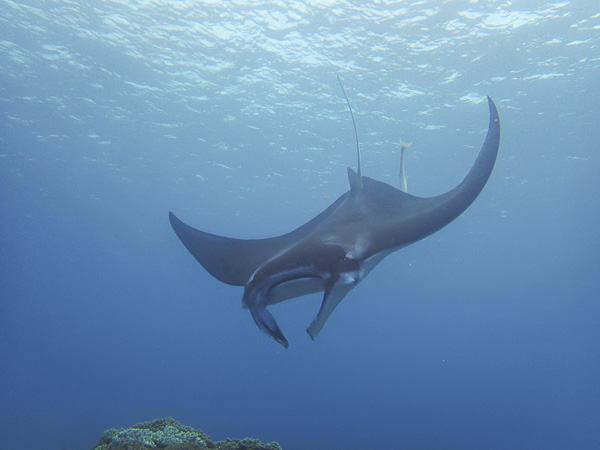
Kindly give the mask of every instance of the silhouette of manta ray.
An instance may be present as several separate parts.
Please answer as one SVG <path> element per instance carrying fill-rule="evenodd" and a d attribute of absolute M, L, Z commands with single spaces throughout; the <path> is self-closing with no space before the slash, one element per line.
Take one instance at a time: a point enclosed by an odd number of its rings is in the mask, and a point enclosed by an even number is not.
<path fill-rule="evenodd" d="M 498 112 L 493 101 L 488 97 L 490 119 L 486 138 L 473 166 L 460 184 L 448 192 L 435 197 L 424 198 L 411 195 L 387 184 L 362 175 L 360 165 L 360 150 L 352 108 L 342 87 L 354 123 L 358 160 L 358 171 L 348 168 L 350 189 L 319 215 L 290 233 L 266 239 L 245 240 L 220 236 L 200 231 L 185 224 L 170 211 L 169 219 L 174 231 L 188 250 L 209 273 L 223 283 L 244 287 L 242 302 L 244 307 L 249 309 L 256 324 L 262 331 L 287 348 L 289 344 L 267 306 L 322 290 L 324 294 L 319 312 L 307 330 L 312 339 L 316 337 L 333 311 L 346 295 L 381 261 L 389 254 L 428 236 L 450 223 L 468 208 L 483 189 L 492 172 L 499 148 L 500 126 Z"/>

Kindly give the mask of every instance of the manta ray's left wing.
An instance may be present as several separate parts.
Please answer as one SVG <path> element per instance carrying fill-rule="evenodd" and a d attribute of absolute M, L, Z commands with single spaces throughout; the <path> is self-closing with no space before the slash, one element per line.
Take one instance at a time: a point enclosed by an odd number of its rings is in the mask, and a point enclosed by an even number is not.
<path fill-rule="evenodd" d="M 324 211 L 308 222 L 292 232 L 276 237 L 264 239 L 239 239 L 220 236 L 198 230 L 184 223 L 171 212 L 169 214 L 169 221 L 177 236 L 188 250 L 203 267 L 213 276 L 223 283 L 239 286 L 245 286 L 252 275 L 261 265 L 308 235 L 343 204 L 349 193 L 345 193 Z"/>
<path fill-rule="evenodd" d="M 170 212 L 169 219 L 173 229 L 186 248 L 209 273 L 220 281 L 227 284 L 241 286 L 245 285 L 250 277 L 263 261 L 280 249 L 281 243 L 276 239 L 245 240 L 223 237 L 198 230 L 186 224 Z"/>

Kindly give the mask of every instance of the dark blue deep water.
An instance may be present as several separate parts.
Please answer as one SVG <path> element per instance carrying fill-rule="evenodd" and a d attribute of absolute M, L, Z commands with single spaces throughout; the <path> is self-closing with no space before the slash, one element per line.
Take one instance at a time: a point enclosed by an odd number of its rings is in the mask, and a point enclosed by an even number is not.
<path fill-rule="evenodd" d="M 250 436 L 277 441 L 287 450 L 398 448 L 419 449 L 600 449 L 600 119 L 600 12 L 597 1 L 360 1 L 0 0 L 0 449 L 90 449 L 103 430 L 170 415 L 217 438 Z M 439 232 L 386 258 L 338 307 L 314 343 L 304 331 L 320 308 L 320 296 L 312 295 L 270 308 L 290 342 L 288 351 L 261 333 L 241 304 L 242 288 L 221 284 L 204 271 L 178 240 L 166 219 L 170 209 L 192 226 L 215 233 L 244 238 L 268 237 L 288 232 L 318 214 L 349 188 L 345 167 L 356 165 L 353 126 L 335 75 L 341 75 L 354 109 L 362 145 L 364 174 L 396 186 L 401 138 L 414 143 L 405 156 L 410 193 L 429 197 L 449 190 L 466 175 L 484 139 L 488 118 L 486 94 L 497 102 L 503 127 L 499 159 L 484 192 L 460 218 Z"/>

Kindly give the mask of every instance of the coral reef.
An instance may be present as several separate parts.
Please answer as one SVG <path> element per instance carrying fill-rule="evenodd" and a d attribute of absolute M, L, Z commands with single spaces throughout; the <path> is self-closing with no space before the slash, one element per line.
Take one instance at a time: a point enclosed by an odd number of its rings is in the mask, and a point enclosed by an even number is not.
<path fill-rule="evenodd" d="M 181 450 L 206 449 L 227 450 L 282 450 L 278 443 L 273 442 L 265 444 L 256 439 L 247 438 L 242 440 L 227 439 L 223 441 L 212 441 L 210 437 L 199 430 L 181 424 L 169 416 L 168 418 L 139 423 L 127 429 L 110 429 L 102 433 L 99 441 L 91 450 L 141 450 L 154 449 Z"/>

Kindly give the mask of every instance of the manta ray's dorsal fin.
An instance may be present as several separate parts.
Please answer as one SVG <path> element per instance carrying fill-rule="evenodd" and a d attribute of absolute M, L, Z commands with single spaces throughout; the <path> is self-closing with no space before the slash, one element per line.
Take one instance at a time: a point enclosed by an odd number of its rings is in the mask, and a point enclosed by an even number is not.
<path fill-rule="evenodd" d="M 338 81 L 339 83 L 347 103 L 351 116 L 353 124 L 355 135 L 357 154 L 357 172 L 354 172 L 352 169 L 348 168 L 348 172 L 351 190 L 355 193 L 356 189 L 362 190 L 362 181 L 361 160 L 360 147 L 355 119 L 353 113 L 349 100 L 347 96 L 339 75 L 337 75 Z"/>
<path fill-rule="evenodd" d="M 347 170 L 350 187 L 352 193 L 356 192 L 360 192 L 362 189 L 362 177 L 350 167 L 348 167 Z"/>

